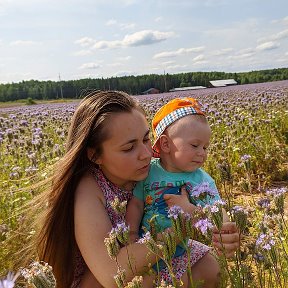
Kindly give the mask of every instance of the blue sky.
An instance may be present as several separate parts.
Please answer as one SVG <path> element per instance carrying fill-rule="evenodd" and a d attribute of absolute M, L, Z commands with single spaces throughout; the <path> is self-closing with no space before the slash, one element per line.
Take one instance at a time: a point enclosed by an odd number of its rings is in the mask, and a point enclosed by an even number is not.
<path fill-rule="evenodd" d="M 173 73 L 200 71 L 214 71 L 237 72 L 284 67 L 288 67 L 288 0 L 282 0 L 154 0 L 24 0 L 0 0 L 0 83 L 18 82 L 24 80 L 60 80 L 72 80 L 90 77 L 92 78 L 131 75 Z"/>

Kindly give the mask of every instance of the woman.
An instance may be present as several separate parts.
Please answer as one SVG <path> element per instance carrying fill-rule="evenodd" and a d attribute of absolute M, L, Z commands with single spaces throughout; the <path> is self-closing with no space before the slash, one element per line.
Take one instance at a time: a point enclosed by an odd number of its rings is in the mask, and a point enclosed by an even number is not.
<path fill-rule="evenodd" d="M 143 244 L 134 243 L 121 248 L 117 256 L 117 262 L 109 257 L 104 241 L 113 227 L 120 221 L 124 220 L 125 213 L 116 213 L 111 204 L 117 198 L 121 201 L 129 201 L 132 195 L 132 190 L 136 182 L 145 179 L 148 174 L 152 152 L 149 136 L 149 127 L 143 112 L 135 100 L 125 93 L 113 91 L 98 91 L 93 92 L 83 99 L 73 116 L 68 135 L 66 153 L 60 162 L 53 178 L 53 184 L 48 196 L 48 207 L 41 230 L 38 236 L 38 252 L 40 260 L 47 262 L 53 267 L 53 271 L 57 281 L 57 287 L 117 287 L 114 278 L 120 266 L 126 273 L 126 278 L 129 282 L 136 274 L 144 276 L 144 287 L 151 287 L 151 279 L 145 273 L 148 269 L 148 265 L 157 263 L 155 255 L 149 253 L 148 248 Z M 238 243 L 232 233 L 226 245 L 231 251 L 236 249 Z M 202 259 L 195 266 L 195 272 L 200 266 Z M 132 258 L 133 264 L 133 272 L 130 268 Z"/>

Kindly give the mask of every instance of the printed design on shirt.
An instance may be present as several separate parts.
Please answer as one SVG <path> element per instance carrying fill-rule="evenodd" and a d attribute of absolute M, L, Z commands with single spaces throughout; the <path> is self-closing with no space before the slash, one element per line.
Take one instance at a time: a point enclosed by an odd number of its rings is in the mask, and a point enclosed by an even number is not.
<path fill-rule="evenodd" d="M 146 205 L 152 205 L 153 201 L 153 199 L 151 195 L 147 195 L 145 201 Z"/>

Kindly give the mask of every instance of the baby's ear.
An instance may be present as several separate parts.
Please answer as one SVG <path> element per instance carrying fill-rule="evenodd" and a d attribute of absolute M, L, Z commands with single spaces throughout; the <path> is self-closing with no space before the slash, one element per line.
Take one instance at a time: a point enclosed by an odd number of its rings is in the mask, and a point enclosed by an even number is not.
<path fill-rule="evenodd" d="M 163 153 L 168 153 L 170 152 L 170 148 L 168 139 L 167 135 L 164 134 L 160 136 L 159 141 L 159 150 L 165 152 Z"/>

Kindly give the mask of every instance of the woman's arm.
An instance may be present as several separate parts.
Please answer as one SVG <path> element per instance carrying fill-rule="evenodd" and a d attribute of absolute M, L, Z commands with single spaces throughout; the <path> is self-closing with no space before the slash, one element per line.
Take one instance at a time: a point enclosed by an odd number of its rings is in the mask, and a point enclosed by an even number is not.
<path fill-rule="evenodd" d="M 117 286 L 113 278 L 117 273 L 118 268 L 116 262 L 109 257 L 104 241 L 108 236 L 112 228 L 111 222 L 105 209 L 105 201 L 102 192 L 92 176 L 89 175 L 84 177 L 79 184 L 76 191 L 75 200 L 74 216 L 75 234 L 76 241 L 83 257 L 89 269 L 102 286 L 112 288 Z M 135 276 L 135 272 L 139 275 L 143 274 L 147 269 L 149 263 L 153 264 L 157 261 L 155 255 L 151 254 L 146 246 L 143 244 L 134 243 L 120 249 L 117 260 L 122 269 L 125 269 L 127 280 L 128 282 Z M 132 265 L 134 272 L 131 272 L 130 265 Z M 128 258 L 127 250 L 129 254 Z"/>
<path fill-rule="evenodd" d="M 142 217 L 143 217 L 144 206 L 144 202 L 134 196 L 133 196 L 131 200 L 128 202 L 125 219 L 130 228 L 130 240 L 131 242 L 135 242 L 139 236 L 139 229 Z"/>

